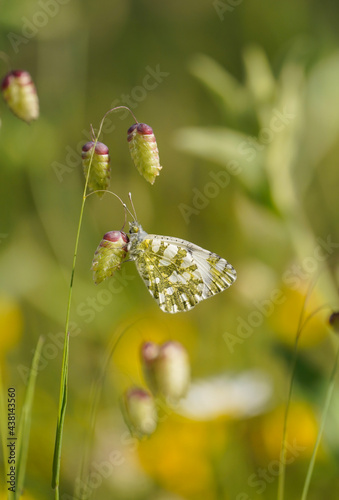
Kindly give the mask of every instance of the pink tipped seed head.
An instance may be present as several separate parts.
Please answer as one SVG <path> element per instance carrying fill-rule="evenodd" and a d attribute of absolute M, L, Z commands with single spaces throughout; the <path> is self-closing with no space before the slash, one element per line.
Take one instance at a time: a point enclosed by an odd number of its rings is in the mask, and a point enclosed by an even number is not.
<path fill-rule="evenodd" d="M 153 133 L 153 129 L 148 125 L 144 123 L 139 123 L 137 126 L 137 132 L 141 135 L 152 135 Z"/>
<path fill-rule="evenodd" d="M 174 352 L 177 350 L 180 352 L 186 351 L 185 350 L 183 346 L 180 342 L 173 340 L 169 340 L 162 344 L 161 349 L 162 352 L 170 351 Z"/>
<path fill-rule="evenodd" d="M 145 399 L 151 399 L 151 397 L 150 393 L 143 389 L 138 387 L 131 387 L 126 393 L 126 399 L 129 400 L 132 398 Z"/>
<path fill-rule="evenodd" d="M 20 70 L 16 70 L 8 73 L 1 82 L 1 90 L 4 99 L 13 113 L 19 118 L 28 123 L 39 118 L 39 102 L 35 86 L 30 75 L 27 71 Z"/>
<path fill-rule="evenodd" d="M 30 74 L 26 71 L 22 70 L 14 70 L 10 72 L 2 79 L 1 89 L 3 90 L 7 89 L 11 84 L 14 79 L 20 79 L 20 85 L 26 85 L 31 83 L 31 78 Z"/>
<path fill-rule="evenodd" d="M 122 231 L 108 231 L 103 237 L 104 240 L 106 240 L 114 242 L 121 240 L 125 243 L 128 243 L 129 241 L 127 234 Z"/>
<path fill-rule="evenodd" d="M 141 357 L 143 362 L 147 364 L 151 364 L 157 357 L 159 352 L 159 346 L 153 342 L 148 341 L 148 342 L 143 343 L 141 347 Z"/>
<path fill-rule="evenodd" d="M 109 154 L 109 148 L 104 144 L 100 142 L 97 142 L 95 149 L 95 153 L 99 155 L 105 155 Z M 82 151 L 83 153 L 87 153 L 92 150 L 93 147 L 95 143 L 93 141 L 89 141 L 82 147 Z"/>
<path fill-rule="evenodd" d="M 135 124 L 134 124 L 130 127 L 129 128 L 127 132 L 127 134 L 129 134 L 133 132 L 138 125 L 136 122 Z"/>
<path fill-rule="evenodd" d="M 83 145 L 82 150 L 83 153 L 86 153 L 92 149 L 94 145 L 94 142 L 92 141 L 91 141 L 87 142 L 87 143 Z"/>
<path fill-rule="evenodd" d="M 100 142 L 97 142 L 95 150 L 95 153 L 101 155 L 105 155 L 109 154 L 109 148 L 104 144 Z"/>
<path fill-rule="evenodd" d="M 12 75 L 19 78 L 19 77 L 26 76 L 30 78 L 30 76 L 28 72 L 23 70 L 14 70 L 10 73 L 12 73 Z"/>
<path fill-rule="evenodd" d="M 1 86 L 1 89 L 4 90 L 8 88 L 13 78 L 12 74 L 10 73 L 3 78 Z"/>
<path fill-rule="evenodd" d="M 88 179 L 88 187 L 90 191 L 96 191 L 97 196 L 102 197 L 105 191 L 108 189 L 110 177 L 110 161 L 109 150 L 107 146 L 100 142 L 90 141 L 82 146 L 82 162 L 85 178 L 87 178 L 89 167 L 90 169 L 90 173 Z"/>
<path fill-rule="evenodd" d="M 329 319 L 329 323 L 330 325 L 337 334 L 339 331 L 339 312 L 333 312 L 330 317 Z"/>
<path fill-rule="evenodd" d="M 178 341 L 169 341 L 161 345 L 154 370 L 158 389 L 158 392 L 165 396 L 167 400 L 173 403 L 180 400 L 187 392 L 190 379 L 190 368 L 188 355 L 186 350 Z"/>
<path fill-rule="evenodd" d="M 138 123 L 129 128 L 127 140 L 128 139 L 130 153 L 134 164 L 139 172 L 149 183 L 153 184 L 161 169 L 157 145 L 153 130 L 150 126 L 144 123 Z"/>
<path fill-rule="evenodd" d="M 139 387 L 133 387 L 125 392 L 124 396 L 123 417 L 132 434 L 141 439 L 142 437 L 151 435 L 155 431 L 157 424 L 157 413 L 154 400 L 149 392 Z"/>
<path fill-rule="evenodd" d="M 127 134 L 127 141 L 130 142 L 133 138 L 135 129 L 137 128 L 138 124 L 134 124 L 128 129 Z"/>
<path fill-rule="evenodd" d="M 128 251 L 128 246 L 129 238 L 123 231 L 110 231 L 105 234 L 95 252 L 91 268 L 93 272 L 93 278 L 95 283 L 97 284 L 114 275 L 115 271 L 119 269 L 125 258 Z"/>

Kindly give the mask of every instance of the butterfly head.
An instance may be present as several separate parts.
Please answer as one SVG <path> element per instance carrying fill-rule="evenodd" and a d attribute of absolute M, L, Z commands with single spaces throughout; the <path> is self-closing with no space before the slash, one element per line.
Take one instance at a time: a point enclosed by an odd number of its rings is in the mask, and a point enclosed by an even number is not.
<path fill-rule="evenodd" d="M 142 229 L 140 225 L 137 221 L 134 221 L 129 223 L 129 233 L 131 234 L 135 234 L 140 233 L 141 230 L 142 232 Z"/>
<path fill-rule="evenodd" d="M 135 220 L 129 223 L 129 236 L 132 241 L 140 241 L 144 239 L 147 235 L 147 234 L 143 229 L 141 225 Z"/>

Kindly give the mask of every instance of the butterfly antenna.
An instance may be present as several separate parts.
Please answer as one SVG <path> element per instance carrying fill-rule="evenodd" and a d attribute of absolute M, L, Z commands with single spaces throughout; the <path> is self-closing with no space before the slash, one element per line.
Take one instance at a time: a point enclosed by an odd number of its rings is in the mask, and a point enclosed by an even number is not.
<path fill-rule="evenodd" d="M 129 213 L 132 218 L 134 218 L 134 216 L 128 208 L 127 206 L 117 194 L 113 192 L 107 191 L 109 192 L 115 196 L 117 198 L 118 198 L 122 205 L 124 209 L 125 213 L 125 221 L 123 227 L 125 226 L 127 219 L 127 212 Z M 133 208 L 134 210 L 134 207 Z"/>
<path fill-rule="evenodd" d="M 96 193 L 108 193 L 116 197 L 121 203 L 125 211 L 125 221 L 124 226 L 126 223 L 127 215 L 127 211 L 129 213 L 132 218 L 133 220 L 135 216 L 136 215 L 133 215 L 127 206 L 117 194 L 111 191 L 107 190 L 96 190 L 91 192 L 86 195 L 86 198 Z"/>
<path fill-rule="evenodd" d="M 125 218 L 124 223 L 121 229 L 121 231 L 123 230 L 126 224 L 127 220 L 127 207 L 125 203 L 123 203 L 123 207 L 125 212 Z"/>
<path fill-rule="evenodd" d="M 136 213 L 136 211 L 133 203 L 132 198 L 131 192 L 129 192 L 129 197 L 130 201 L 134 214 L 134 220 L 137 221 L 138 219 Z"/>

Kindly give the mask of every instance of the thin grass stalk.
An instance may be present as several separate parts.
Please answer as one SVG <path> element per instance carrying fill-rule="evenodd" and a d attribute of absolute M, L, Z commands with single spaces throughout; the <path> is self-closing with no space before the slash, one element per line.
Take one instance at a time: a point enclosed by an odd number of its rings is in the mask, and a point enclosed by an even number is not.
<path fill-rule="evenodd" d="M 2 378 L 2 374 L 1 367 L 0 368 L 0 436 L 2 448 L 3 460 L 3 471 L 0 472 L 0 473 L 4 472 L 3 473 L 4 478 L 6 474 L 6 467 L 5 465 L 7 461 L 7 449 L 5 439 L 5 437 L 7 433 L 6 422 L 7 422 L 4 398 L 4 394 Z"/>
<path fill-rule="evenodd" d="M 291 376 L 288 393 L 288 397 L 284 416 L 282 446 L 280 458 L 280 465 L 278 483 L 278 493 L 277 500 L 283 500 L 284 498 L 285 481 L 286 469 L 286 458 L 287 428 L 287 424 L 291 401 L 294 383 L 296 363 L 297 359 L 297 354 L 299 337 L 297 337 L 294 346 L 294 348 L 291 369 Z"/>
<path fill-rule="evenodd" d="M 25 398 L 21 413 L 18 431 L 17 448 L 17 473 L 16 477 L 17 481 L 14 498 L 15 500 L 19 500 L 23 492 L 26 467 L 29 443 L 32 410 L 36 380 L 39 369 L 38 369 L 42 348 L 44 341 L 43 337 L 40 336 L 35 350 L 29 375 Z"/>
<path fill-rule="evenodd" d="M 302 330 L 309 320 L 317 313 L 324 308 L 323 306 L 314 311 L 302 324 L 302 322 L 306 304 L 311 292 L 312 287 L 310 287 L 304 301 L 301 314 L 299 320 L 293 352 L 291 367 L 291 377 L 289 386 L 288 395 L 284 417 L 283 428 L 282 445 L 280 459 L 280 465 L 278 481 L 278 487 L 277 500 L 283 500 L 284 498 L 286 467 L 287 424 L 291 401 L 294 383 L 299 341 Z"/>
<path fill-rule="evenodd" d="M 81 484 L 87 484 L 89 472 L 89 458 L 93 445 L 95 425 L 97 410 L 101 395 L 108 366 L 109 363 L 119 342 L 129 327 L 123 329 L 111 342 L 106 350 L 105 357 L 97 380 L 93 383 L 90 398 L 89 427 L 88 429 L 89 433 L 89 438 L 87 439 L 80 470 Z M 83 494 L 75 490 L 75 496 L 80 498 L 78 500 L 85 500 Z M 84 492 L 85 488 L 82 488 L 82 492 Z"/>
<path fill-rule="evenodd" d="M 94 142 L 94 146 L 92 151 L 83 194 L 77 231 L 75 245 L 69 291 L 65 327 L 65 331 L 63 355 L 60 389 L 58 414 L 54 453 L 52 475 L 52 488 L 55 489 L 55 500 L 59 500 L 59 490 L 60 470 L 62 441 L 65 415 L 67 406 L 68 386 L 68 373 L 69 351 L 69 326 L 71 306 L 75 269 L 80 236 L 87 190 L 88 182 L 96 146 L 101 130 L 102 124 L 98 134 Z"/>
<path fill-rule="evenodd" d="M 338 347 L 334 364 L 330 378 L 326 397 L 320 426 L 310 462 L 307 473 L 302 494 L 301 500 L 306 500 L 314 468 L 316 457 L 319 447 L 324 429 L 330 403 L 332 398 L 335 385 L 335 378 L 337 371 L 339 356 L 339 349 Z"/>
<path fill-rule="evenodd" d="M 96 146 L 101 133 L 104 121 L 108 114 L 122 108 L 127 109 L 132 115 L 136 121 L 136 119 L 131 110 L 125 106 L 119 106 L 106 112 L 100 124 L 98 132 L 94 140 L 90 161 L 83 193 L 75 244 L 69 291 L 65 327 L 65 331 L 63 355 L 60 388 L 58 413 L 52 472 L 52 487 L 55 491 L 55 500 L 59 500 L 59 492 L 60 472 L 61 456 L 62 442 L 65 414 L 66 413 L 68 390 L 68 374 L 69 352 L 69 326 L 75 268 L 76 264 L 80 235 L 82 224 L 84 209 L 87 197 L 87 189 Z"/>

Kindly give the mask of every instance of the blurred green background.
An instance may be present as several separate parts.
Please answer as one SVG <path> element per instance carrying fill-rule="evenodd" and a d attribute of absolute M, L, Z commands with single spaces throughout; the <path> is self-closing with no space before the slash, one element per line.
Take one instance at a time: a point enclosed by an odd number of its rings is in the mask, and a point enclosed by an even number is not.
<path fill-rule="evenodd" d="M 62 353 L 62 343 L 72 259 L 84 183 L 79 151 L 88 138 L 91 124 L 96 128 L 111 105 L 128 104 L 139 120 L 154 127 L 163 168 L 154 186 L 148 185 L 131 164 L 125 133 L 134 121 L 121 112 L 110 115 L 102 141 L 109 145 L 111 158 L 111 189 L 127 202 L 131 191 L 139 221 L 149 233 L 171 235 L 188 240 L 226 257 L 238 271 L 238 282 L 228 291 L 201 304 L 191 312 L 172 316 L 163 314 L 148 293 L 133 264 L 127 262 L 116 276 L 96 288 L 90 270 L 93 254 L 105 232 L 123 227 L 124 212 L 118 200 L 108 194 L 101 200 L 92 196 L 86 204 L 75 277 L 71 319 L 69 390 L 61 470 L 61 498 L 73 498 L 74 487 L 82 486 L 79 469 L 89 437 L 89 413 L 93 397 L 91 387 L 97 382 L 112 341 L 125 331 L 99 384 L 101 391 L 89 464 L 92 482 L 81 498 L 173 500 L 228 499 L 243 500 L 276 498 L 283 415 L 291 372 L 293 344 L 299 322 L 313 314 L 302 331 L 289 424 L 290 458 L 286 478 L 286 499 L 299 499 L 319 424 L 337 340 L 325 323 L 337 304 L 339 149 L 339 55 L 337 22 L 339 7 L 335 2 L 246 0 L 166 2 L 120 0 L 91 2 L 47 0 L 16 3 L 0 1 L 1 50 L 9 56 L 12 68 L 29 70 L 38 90 L 41 111 L 39 120 L 27 127 L 1 103 L 0 154 L 1 161 L 0 288 L 0 355 L 4 388 L 16 387 L 18 414 L 23 401 L 28 370 L 39 335 L 46 336 L 34 402 L 25 491 L 26 500 L 54 498 L 50 486 Z M 201 397 L 189 416 L 170 411 L 152 437 L 139 443 L 129 438 L 119 410 L 119 395 L 132 384 L 143 384 L 138 348 L 146 339 L 161 342 L 177 338 L 187 347 L 191 361 L 193 382 L 203 378 L 208 385 L 209 404 Z M 311 484 L 309 499 L 339 498 L 339 397 L 335 392 Z M 259 370 L 265 385 L 249 385 Z M 239 376 L 246 374 L 243 384 L 238 384 Z M 4 484 L 0 496 L 7 498 Z"/>

